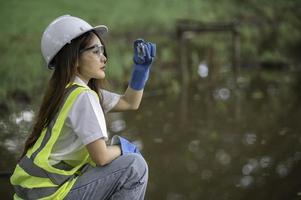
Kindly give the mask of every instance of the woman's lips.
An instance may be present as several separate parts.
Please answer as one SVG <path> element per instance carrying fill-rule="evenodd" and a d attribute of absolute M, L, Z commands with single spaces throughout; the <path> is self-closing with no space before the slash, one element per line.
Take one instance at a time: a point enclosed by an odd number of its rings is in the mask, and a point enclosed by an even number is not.
<path fill-rule="evenodd" d="M 104 71 L 106 67 L 104 66 L 100 68 L 100 69 Z"/>

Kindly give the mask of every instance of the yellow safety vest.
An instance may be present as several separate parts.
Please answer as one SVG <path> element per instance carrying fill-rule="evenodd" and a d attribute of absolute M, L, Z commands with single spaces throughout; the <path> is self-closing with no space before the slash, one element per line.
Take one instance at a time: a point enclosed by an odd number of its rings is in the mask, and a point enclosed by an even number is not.
<path fill-rule="evenodd" d="M 13 199 L 40 199 L 44 200 L 49 199 L 63 199 L 68 193 L 70 191 L 76 180 L 78 175 L 87 170 L 91 165 L 95 165 L 91 160 L 87 151 L 84 147 L 79 154 L 82 159 L 81 163 L 75 166 L 68 165 L 62 162 L 61 164 L 53 166 L 49 164 L 48 160 L 52 149 L 60 134 L 64 123 L 69 111 L 79 94 L 90 89 L 73 83 L 67 86 L 65 95 L 58 112 L 47 128 L 44 128 L 40 136 L 32 148 L 30 148 L 26 154 L 17 165 L 10 180 L 16 193 Z"/>

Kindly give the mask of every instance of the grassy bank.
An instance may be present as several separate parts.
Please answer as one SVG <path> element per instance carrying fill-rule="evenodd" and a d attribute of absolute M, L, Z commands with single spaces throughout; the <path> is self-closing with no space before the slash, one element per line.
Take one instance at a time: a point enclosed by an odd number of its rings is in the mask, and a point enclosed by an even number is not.
<path fill-rule="evenodd" d="M 47 24 L 56 17 L 65 14 L 69 14 L 81 17 L 85 19 L 93 25 L 101 24 L 105 24 L 109 27 L 112 34 L 138 30 L 159 30 L 164 27 L 165 30 L 173 28 L 175 18 L 187 17 L 192 14 L 190 8 L 196 11 L 197 7 L 192 6 L 188 7 L 184 1 L 166 1 L 152 0 L 154 1 L 125 0 L 111 1 L 107 0 L 75 1 L 59 0 L 45 1 L 31 0 L 23 1 L 13 0 L 9 1 L 1 2 L 0 19 L 1 26 L 0 35 L 1 60 L 0 67 L 1 76 L 0 85 L 0 100 L 5 101 L 10 91 L 17 90 L 21 90 L 31 94 L 42 86 L 49 76 L 51 72 L 46 69 L 40 53 L 40 39 L 43 31 Z M 126 61 L 121 54 L 118 43 L 114 42 L 115 38 L 109 37 L 107 43 L 109 43 L 110 60 L 109 65 L 113 65 L 109 70 L 110 77 L 114 79 L 118 79 L 122 77 L 123 70 L 120 69 L 125 61 L 128 65 L 132 57 L 128 57 L 129 61 Z M 128 45 L 128 51 L 132 41 L 124 41 L 124 45 Z"/>

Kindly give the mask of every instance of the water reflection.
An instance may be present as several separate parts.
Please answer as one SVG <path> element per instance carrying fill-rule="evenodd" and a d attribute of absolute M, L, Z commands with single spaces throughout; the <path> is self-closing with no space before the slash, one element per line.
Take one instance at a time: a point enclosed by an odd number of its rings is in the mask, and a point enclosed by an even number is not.
<path fill-rule="evenodd" d="M 216 153 L 215 157 L 218 162 L 223 165 L 227 165 L 231 163 L 231 158 L 230 154 L 229 154 L 222 149 L 223 150 L 218 150 Z"/>
<path fill-rule="evenodd" d="M 291 77 L 289 83 L 286 79 L 266 80 L 257 75 L 254 80 L 247 77 L 240 76 L 236 86 L 230 80 L 205 88 L 204 82 L 194 83 L 188 86 L 188 96 L 179 98 L 167 97 L 163 109 L 156 106 L 156 98 L 148 99 L 140 112 L 151 109 L 153 113 L 152 117 L 145 116 L 138 120 L 130 120 L 133 115 L 128 116 L 129 126 L 134 126 L 143 131 L 145 144 L 144 152 L 150 163 L 153 173 L 151 179 L 149 198 L 154 199 L 180 198 L 187 199 L 271 199 L 271 193 L 275 193 L 272 199 L 294 199 L 298 193 L 298 177 L 300 173 L 296 171 L 300 165 L 300 138 L 293 133 L 301 129 L 297 119 L 300 115 L 300 107 L 295 103 L 296 90 L 290 90 L 295 83 Z M 142 128 L 149 124 L 147 131 Z M 292 187 L 283 186 L 284 182 Z M 184 114 L 187 120 L 182 121 Z M 185 109 L 178 109 L 180 105 Z"/>
<path fill-rule="evenodd" d="M 227 88 L 221 88 L 216 90 L 215 89 L 213 96 L 214 94 L 214 98 L 217 100 L 228 100 L 230 98 L 231 94 L 230 90 Z"/>
<path fill-rule="evenodd" d="M 124 119 L 123 118 L 122 113 L 110 113 L 107 117 L 108 122 L 109 126 L 109 131 L 112 131 L 114 134 L 122 131 L 126 129 L 126 123 Z"/>
<path fill-rule="evenodd" d="M 206 170 L 202 170 L 201 174 L 201 178 L 204 180 L 209 180 L 213 175 L 212 171 L 208 169 L 204 169 Z"/>
<path fill-rule="evenodd" d="M 246 133 L 244 136 L 243 140 L 243 144 L 247 145 L 251 145 L 255 144 L 257 137 L 255 133 Z"/>
<path fill-rule="evenodd" d="M 239 187 L 247 188 L 247 187 L 251 186 L 252 183 L 253 185 L 254 179 L 252 176 L 243 176 L 240 181 L 240 183 Z"/>
<path fill-rule="evenodd" d="M 23 122 L 32 122 L 34 116 L 34 112 L 32 110 L 28 111 L 26 110 L 19 113 L 20 114 L 15 114 L 15 113 L 10 116 L 12 117 L 10 117 L 12 121 L 13 121 L 18 125 Z"/>
<path fill-rule="evenodd" d="M 260 165 L 262 168 L 266 168 L 270 166 L 271 164 L 271 157 L 267 156 L 265 156 L 261 158 L 260 161 Z"/>
<path fill-rule="evenodd" d="M 199 64 L 198 69 L 198 75 L 202 78 L 206 78 L 208 76 L 209 70 L 208 65 L 204 62 L 203 62 Z"/>
<path fill-rule="evenodd" d="M 301 138 L 299 134 L 301 130 L 300 118 L 301 114 L 300 104 L 301 78 L 281 73 L 269 75 L 266 79 L 263 75 L 249 76 L 239 76 L 236 83 L 229 77 L 216 83 L 207 83 L 204 78 L 186 86 L 186 91 L 161 96 L 150 95 L 145 99 L 138 111 L 124 114 L 118 113 L 109 114 L 108 127 L 111 134 L 120 134 L 133 140 L 138 145 L 149 164 L 150 171 L 149 186 L 146 199 L 171 200 L 178 199 L 235 200 L 298 199 L 301 193 L 299 185 L 301 161 Z M 2 170 L 11 168 L 15 161 L 16 150 L 22 141 L 30 123 L 25 113 L 21 111 L 7 119 L 0 120 L 1 136 L 1 154 L 8 161 L 0 164 Z"/>
<path fill-rule="evenodd" d="M 122 131 L 126 128 L 126 124 L 124 120 L 120 119 L 118 120 L 116 120 L 111 123 L 110 129 L 114 132 L 116 132 L 114 133 Z"/>
<path fill-rule="evenodd" d="M 288 175 L 289 171 L 288 165 L 287 167 L 285 164 L 279 164 L 278 166 L 277 164 L 276 170 L 277 174 L 281 177 L 284 177 Z"/>
<path fill-rule="evenodd" d="M 199 148 L 200 140 L 193 140 L 189 143 L 188 148 L 188 150 L 192 152 L 198 152 Z"/>

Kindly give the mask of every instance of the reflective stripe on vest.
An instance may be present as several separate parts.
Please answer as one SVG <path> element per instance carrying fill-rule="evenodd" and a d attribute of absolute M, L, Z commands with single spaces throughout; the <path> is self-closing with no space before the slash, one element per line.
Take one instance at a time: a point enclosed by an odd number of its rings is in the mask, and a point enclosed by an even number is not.
<path fill-rule="evenodd" d="M 57 191 L 58 187 L 53 187 L 39 188 L 35 188 L 27 189 L 29 188 L 24 188 L 18 185 L 15 185 L 14 188 L 15 191 L 18 196 L 19 197 L 23 199 L 38 199 L 42 198 L 46 196 L 50 196 L 51 195 Z"/>
<path fill-rule="evenodd" d="M 71 108 L 77 97 L 81 92 L 89 89 L 83 87 L 75 84 L 74 84 L 69 87 L 66 90 L 63 101 L 59 104 L 59 111 L 54 118 L 45 131 L 45 134 L 39 146 L 33 152 L 29 153 L 21 159 L 18 165 L 23 172 L 20 174 L 25 173 L 33 177 L 50 179 L 54 185 L 53 187 L 45 186 L 37 188 L 33 188 L 33 186 L 22 186 L 18 183 L 14 184 L 13 183 L 16 194 L 21 198 L 28 199 L 37 199 L 47 197 L 54 194 L 63 184 L 73 180 L 77 173 L 81 173 L 87 170 L 90 166 L 85 159 L 82 164 L 72 169 L 78 171 L 73 172 L 72 170 L 68 171 L 59 167 L 56 168 L 58 173 L 54 172 L 49 169 L 45 169 L 33 161 L 37 158 L 48 159 L 49 154 L 47 158 L 42 157 L 46 155 L 43 153 L 39 157 L 39 153 L 45 150 L 44 148 L 50 140 L 55 140 L 55 142 L 61 130 L 57 128 L 54 130 L 56 133 L 55 137 L 52 139 L 52 129 L 56 126 L 57 120 L 61 121 L 65 121 L 65 115 L 61 116 L 60 111 L 62 110 Z M 63 171 L 65 173 L 59 173 Z M 53 143 L 51 147 L 52 150 Z M 53 165 L 52 168 L 55 168 Z"/>
<path fill-rule="evenodd" d="M 24 156 L 19 163 L 19 165 L 24 171 L 32 176 L 43 178 L 47 178 L 51 179 L 52 182 L 57 185 L 61 185 L 69 179 L 73 178 L 74 176 L 65 175 L 49 172 L 38 166 L 29 158 L 26 156 Z"/>

